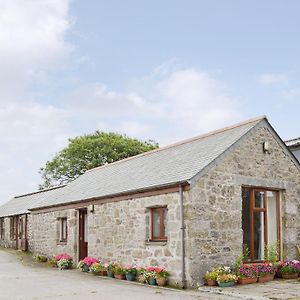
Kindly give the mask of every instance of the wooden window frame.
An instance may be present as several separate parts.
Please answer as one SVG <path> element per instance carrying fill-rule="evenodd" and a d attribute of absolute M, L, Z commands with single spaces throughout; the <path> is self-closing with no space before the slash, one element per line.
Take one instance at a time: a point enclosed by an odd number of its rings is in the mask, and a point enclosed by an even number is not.
<path fill-rule="evenodd" d="M 59 241 L 65 243 L 67 242 L 68 238 L 68 228 L 67 217 L 63 217 L 59 219 Z M 65 231 L 65 237 L 63 234 Z M 65 225 L 65 229 L 64 227 Z"/>
<path fill-rule="evenodd" d="M 167 207 L 165 206 L 161 206 L 163 207 L 154 207 L 150 208 L 151 212 L 151 241 L 164 242 L 168 241 L 167 240 L 167 238 L 165 234 L 165 218 Z M 155 212 L 159 212 L 160 220 L 160 235 L 156 237 L 152 234 L 154 234 L 154 214 Z"/>
<path fill-rule="evenodd" d="M 4 218 L 0 218 L 0 239 L 4 239 L 5 235 L 5 227 Z"/>
<path fill-rule="evenodd" d="M 260 262 L 257 260 L 255 260 L 254 255 L 255 250 L 254 239 L 255 232 L 254 231 L 254 213 L 260 212 L 264 212 L 264 239 L 265 245 L 268 245 L 268 218 L 267 213 L 268 215 L 267 204 L 267 191 L 276 192 L 276 208 L 277 232 L 278 254 L 279 261 L 281 257 L 281 233 L 280 210 L 280 190 L 273 189 L 267 188 L 260 188 L 245 186 L 241 188 L 249 189 L 250 195 L 250 250 L 250 262 Z M 255 192 L 264 192 L 264 207 L 262 208 L 255 207 Z"/>

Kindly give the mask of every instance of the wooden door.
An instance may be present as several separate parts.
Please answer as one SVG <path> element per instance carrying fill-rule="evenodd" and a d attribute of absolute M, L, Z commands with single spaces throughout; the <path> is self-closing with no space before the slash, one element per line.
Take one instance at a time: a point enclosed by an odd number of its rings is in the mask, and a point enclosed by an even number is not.
<path fill-rule="evenodd" d="M 80 209 L 79 212 L 79 231 L 78 229 L 79 237 L 79 260 L 83 259 L 84 258 L 88 255 L 88 250 L 87 229 L 88 231 L 87 224 L 87 209 Z"/>
<path fill-rule="evenodd" d="M 17 217 L 17 249 L 25 251 L 27 250 L 27 215 L 21 215 Z"/>

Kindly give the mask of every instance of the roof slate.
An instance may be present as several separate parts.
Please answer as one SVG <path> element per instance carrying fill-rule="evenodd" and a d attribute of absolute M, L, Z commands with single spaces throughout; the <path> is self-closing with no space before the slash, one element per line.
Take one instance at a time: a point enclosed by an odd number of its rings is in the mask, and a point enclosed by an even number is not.
<path fill-rule="evenodd" d="M 52 206 L 96 198 L 110 197 L 122 194 L 136 192 L 149 189 L 170 186 L 176 184 L 187 182 L 229 148 L 260 122 L 266 119 L 265 116 L 255 119 L 226 128 L 204 135 L 200 136 L 169 146 L 148 152 L 110 164 L 92 169 L 83 174 L 53 195 L 46 197 L 39 202 L 30 203 L 28 207 L 32 209 Z"/>
<path fill-rule="evenodd" d="M 1 206 L 0 207 L 0 217 L 4 217 L 29 213 L 28 208 L 32 206 L 35 206 L 42 201 L 47 201 L 47 199 L 52 197 L 60 191 L 63 186 L 57 186 L 59 187 L 55 187 L 28 194 L 17 196 Z"/>

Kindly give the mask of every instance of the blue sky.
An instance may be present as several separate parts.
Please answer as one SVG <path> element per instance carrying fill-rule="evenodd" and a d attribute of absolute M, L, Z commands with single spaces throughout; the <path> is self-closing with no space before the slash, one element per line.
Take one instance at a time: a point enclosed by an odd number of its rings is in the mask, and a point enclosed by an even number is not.
<path fill-rule="evenodd" d="M 48 0 L 42 1 L 2 0 L 0 5 L 0 131 L 2 138 L 0 142 L 0 160 L 2 188 L 0 192 L 0 202 L 6 201 L 14 195 L 35 190 L 40 182 L 38 169 L 58 151 L 67 144 L 67 138 L 101 129 L 107 131 L 116 131 L 143 139 L 153 139 L 163 145 L 260 115 L 265 115 L 283 139 L 300 136 L 298 113 L 300 109 L 300 80 L 299 1 L 168 1 L 150 1 Z"/>

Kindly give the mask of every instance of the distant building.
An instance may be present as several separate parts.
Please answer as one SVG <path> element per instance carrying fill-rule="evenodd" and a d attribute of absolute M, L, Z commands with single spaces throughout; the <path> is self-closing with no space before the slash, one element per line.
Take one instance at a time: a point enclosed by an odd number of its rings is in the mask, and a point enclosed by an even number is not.
<path fill-rule="evenodd" d="M 292 152 L 298 160 L 299 162 L 300 160 L 300 137 L 298 138 L 297 138 L 285 141 L 285 142 L 288 147 Z"/>

